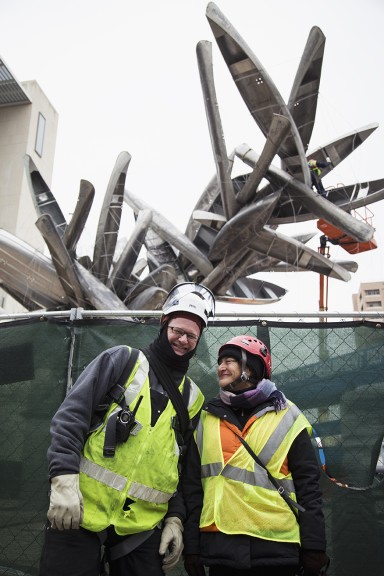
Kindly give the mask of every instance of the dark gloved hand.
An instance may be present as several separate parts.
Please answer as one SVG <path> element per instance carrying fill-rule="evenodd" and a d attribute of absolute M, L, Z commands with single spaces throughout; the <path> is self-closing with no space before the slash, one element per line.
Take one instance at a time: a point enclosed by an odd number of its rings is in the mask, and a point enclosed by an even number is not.
<path fill-rule="evenodd" d="M 300 560 L 302 571 L 303 576 L 317 576 L 320 574 L 325 574 L 330 562 L 330 559 L 324 551 L 313 550 L 309 550 L 301 549 L 300 554 Z"/>
<path fill-rule="evenodd" d="M 188 576 L 205 576 L 205 570 L 203 566 L 200 561 L 200 555 L 186 555 L 184 561 L 184 566 Z"/>

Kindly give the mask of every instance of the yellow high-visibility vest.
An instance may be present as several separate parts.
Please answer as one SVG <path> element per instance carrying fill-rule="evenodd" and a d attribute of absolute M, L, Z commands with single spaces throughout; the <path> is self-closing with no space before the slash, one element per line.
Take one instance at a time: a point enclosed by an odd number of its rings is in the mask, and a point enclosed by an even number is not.
<path fill-rule="evenodd" d="M 113 403 L 104 418 L 102 425 L 89 436 L 84 446 L 80 469 L 80 488 L 84 501 L 84 517 L 81 526 L 91 531 L 100 531 L 113 524 L 116 532 L 121 535 L 133 534 L 154 528 L 164 517 L 168 508 L 168 502 L 177 489 L 179 477 L 178 471 L 179 449 L 171 419 L 177 414 L 170 400 L 154 427 L 151 427 L 151 405 L 149 381 L 149 364 L 144 354 L 140 352 L 135 366 L 125 385 L 125 396 L 127 404 L 132 411 L 139 396 L 143 397 L 135 417 L 142 427 L 136 435 L 131 435 L 125 443 L 116 444 L 115 457 L 106 459 L 103 455 L 106 423 L 112 413 L 121 409 L 120 405 Z M 204 399 L 202 392 L 191 380 L 188 408 L 190 418 L 196 415 L 202 406 Z M 185 377 L 179 386 L 181 391 L 185 381 Z M 127 500 L 134 501 L 129 506 L 125 505 Z"/>
<path fill-rule="evenodd" d="M 265 470 L 258 465 L 242 444 L 225 463 L 221 444 L 220 419 L 203 410 L 195 433 L 195 437 L 201 458 L 201 472 L 204 495 L 203 507 L 200 522 L 201 529 L 214 525 L 220 531 L 227 534 L 243 534 L 268 540 L 300 543 L 299 527 L 295 515 L 270 481 Z M 244 438 L 269 471 L 283 486 L 286 492 L 292 499 L 296 500 L 292 474 L 288 471 L 282 472 L 282 467 L 293 441 L 302 430 L 306 429 L 311 433 L 311 427 L 308 421 L 295 405 L 289 402 L 287 408 L 278 412 L 270 411 L 257 418 L 247 431 Z"/>
<path fill-rule="evenodd" d="M 317 166 L 317 162 L 315 161 L 310 161 L 308 164 L 309 167 L 311 172 L 315 172 L 319 177 L 321 175 L 321 171 L 319 167 Z"/>

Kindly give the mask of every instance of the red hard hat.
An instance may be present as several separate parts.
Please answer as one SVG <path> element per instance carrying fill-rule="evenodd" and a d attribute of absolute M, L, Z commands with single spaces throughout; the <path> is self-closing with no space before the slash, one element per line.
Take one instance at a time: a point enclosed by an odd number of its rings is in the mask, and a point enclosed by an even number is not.
<path fill-rule="evenodd" d="M 218 354 L 219 357 L 222 356 L 226 347 L 237 347 L 246 351 L 246 353 L 256 356 L 261 360 L 264 365 L 265 371 L 263 377 L 270 379 L 271 377 L 272 362 L 270 353 L 266 345 L 260 340 L 252 336 L 242 335 L 233 338 L 220 347 Z"/>

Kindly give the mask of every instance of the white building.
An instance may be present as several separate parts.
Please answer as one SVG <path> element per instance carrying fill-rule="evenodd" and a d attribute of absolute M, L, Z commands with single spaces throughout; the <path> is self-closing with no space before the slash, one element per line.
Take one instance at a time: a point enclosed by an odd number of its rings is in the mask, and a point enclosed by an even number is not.
<path fill-rule="evenodd" d="M 352 294 L 354 311 L 384 311 L 384 282 L 368 282 L 366 283 L 360 283 L 358 294 Z"/>
<path fill-rule="evenodd" d="M 0 228 L 18 237 L 37 249 L 44 251 L 45 247 L 44 241 L 35 225 L 37 217 L 26 177 L 24 166 L 24 155 L 29 155 L 47 184 L 51 186 L 58 121 L 58 114 L 36 81 L 19 82 L 0 56 Z M 12 313 L 25 309 L 0 287 L 0 310 Z"/>

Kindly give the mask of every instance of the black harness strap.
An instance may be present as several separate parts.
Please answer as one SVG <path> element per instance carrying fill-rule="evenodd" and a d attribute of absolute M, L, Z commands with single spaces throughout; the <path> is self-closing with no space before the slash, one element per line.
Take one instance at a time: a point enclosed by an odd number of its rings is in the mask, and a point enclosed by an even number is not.
<path fill-rule="evenodd" d="M 116 439 L 116 435 L 117 421 L 119 417 L 120 411 L 116 411 L 109 416 L 106 426 L 105 431 L 105 436 L 103 450 L 103 456 L 106 458 L 112 458 L 115 454 L 117 440 Z"/>
<path fill-rule="evenodd" d="M 185 401 L 178 388 L 174 383 L 165 367 L 154 355 L 149 349 L 144 349 L 143 352 L 146 356 L 159 381 L 166 391 L 174 407 L 178 417 L 178 424 L 181 435 L 184 436 L 191 424 L 187 407 L 188 402 Z M 188 385 L 188 397 L 189 395 L 190 381 L 185 378 L 184 388 Z"/>
<path fill-rule="evenodd" d="M 131 433 L 134 434 L 133 430 L 136 428 L 137 423 L 135 417 L 137 411 L 144 396 L 140 395 L 133 410 L 129 410 L 124 397 L 120 403 L 121 410 L 113 412 L 109 417 L 105 429 L 105 435 L 103 451 L 103 456 L 107 458 L 111 458 L 115 456 L 116 445 L 127 441 Z"/>
<path fill-rule="evenodd" d="M 126 350 L 127 360 L 122 371 L 117 380 L 107 393 L 103 400 L 96 409 L 92 417 L 90 429 L 90 433 L 96 430 L 101 424 L 110 407 L 114 403 L 119 404 L 123 410 L 127 408 L 125 397 L 125 385 L 138 358 L 139 350 L 134 348 L 129 349 L 123 345 L 122 349 Z M 109 417 L 107 424 L 106 429 L 103 453 L 105 457 L 113 457 L 115 452 L 116 442 L 116 430 L 117 420 L 121 411 L 117 411 Z"/>
<path fill-rule="evenodd" d="M 108 547 L 108 560 L 113 561 L 125 556 L 130 553 L 149 538 L 155 531 L 154 529 L 143 532 L 136 533 L 128 536 L 124 539 L 119 542 Z"/>
<path fill-rule="evenodd" d="M 187 405 L 188 405 L 191 384 L 189 378 L 185 377 L 183 390 L 181 394 L 178 388 L 174 383 L 164 365 L 153 355 L 148 348 L 142 351 L 146 356 L 159 381 L 163 386 L 167 393 L 177 413 L 177 417 L 173 423 L 177 436 L 182 436 L 177 439 L 182 456 L 184 447 L 184 436 L 191 426 Z M 128 355 L 126 363 L 118 379 L 108 392 L 102 402 L 98 406 L 94 413 L 91 423 L 90 432 L 92 432 L 98 428 L 102 422 L 105 415 L 113 403 L 119 404 L 124 411 L 127 407 L 125 396 L 125 385 L 137 360 L 140 351 L 135 348 L 131 348 L 130 354 L 128 348 L 124 347 Z M 117 434 L 116 430 L 119 417 L 121 411 L 117 411 L 109 416 L 106 428 L 104 447 L 104 457 L 114 457 L 117 440 Z"/>
<path fill-rule="evenodd" d="M 291 498 L 289 496 L 285 491 L 284 487 L 271 475 L 269 471 L 260 459 L 251 448 L 244 438 L 235 432 L 234 432 L 248 452 L 256 462 L 258 464 L 266 471 L 269 479 L 278 492 L 288 505 L 291 509 L 297 520 L 297 509 L 301 512 L 305 512 L 305 509 Z"/>
<path fill-rule="evenodd" d="M 90 429 L 90 432 L 94 431 L 101 423 L 105 415 L 109 409 L 113 402 L 120 404 L 125 401 L 124 392 L 125 394 L 125 384 L 128 379 L 137 360 L 139 354 L 139 350 L 135 348 L 128 349 L 126 346 L 121 346 L 125 351 L 127 357 L 126 362 L 121 373 L 116 381 L 107 393 L 102 402 L 96 408 L 92 417 Z"/>

